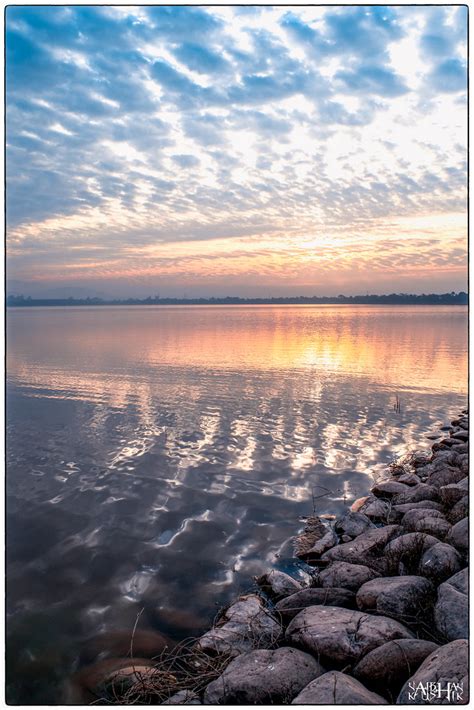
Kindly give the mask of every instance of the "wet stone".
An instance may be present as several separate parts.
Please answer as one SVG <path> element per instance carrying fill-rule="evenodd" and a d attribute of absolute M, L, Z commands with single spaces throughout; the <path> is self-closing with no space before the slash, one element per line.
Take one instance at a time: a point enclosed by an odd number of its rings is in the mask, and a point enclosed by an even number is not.
<path fill-rule="evenodd" d="M 277 570 L 271 570 L 271 571 L 262 575 L 258 578 L 256 580 L 257 585 L 273 600 L 278 600 L 302 589 L 303 585 L 287 574 Z"/>

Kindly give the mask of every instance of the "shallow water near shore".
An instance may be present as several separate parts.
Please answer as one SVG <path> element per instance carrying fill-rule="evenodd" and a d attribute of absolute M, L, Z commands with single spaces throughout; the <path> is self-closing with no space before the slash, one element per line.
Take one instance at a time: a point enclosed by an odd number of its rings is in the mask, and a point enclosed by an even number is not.
<path fill-rule="evenodd" d="M 8 310 L 7 572 L 8 660 L 9 703 L 60 703 L 63 679 L 78 667 L 80 653 L 88 639 L 102 632 L 131 629 L 142 608 L 139 628 L 164 631 L 177 640 L 206 629 L 219 607 L 250 586 L 252 576 L 272 566 L 295 571 L 291 542 L 303 515 L 341 512 L 373 484 L 371 473 L 407 451 L 431 446 L 426 437 L 467 404 L 467 309 L 463 307 L 327 306 L 147 307 L 40 308 Z M 402 410 L 394 411 L 397 396 Z"/>

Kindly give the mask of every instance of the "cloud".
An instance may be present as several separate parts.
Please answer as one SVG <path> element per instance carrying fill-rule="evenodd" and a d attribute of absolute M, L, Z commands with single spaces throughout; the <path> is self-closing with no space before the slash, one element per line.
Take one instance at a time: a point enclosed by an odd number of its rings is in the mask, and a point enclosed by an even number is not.
<path fill-rule="evenodd" d="M 374 66 L 361 66 L 353 71 L 340 71 L 335 74 L 336 81 L 340 81 L 344 86 L 343 91 L 372 94 L 384 97 L 395 97 L 407 93 L 408 89 L 404 83 L 393 72 L 382 67 Z"/>
<path fill-rule="evenodd" d="M 437 92 L 447 93 L 463 91 L 467 90 L 467 80 L 466 67 L 459 59 L 454 58 L 445 60 L 436 66 L 428 76 L 428 80 L 432 89 Z"/>

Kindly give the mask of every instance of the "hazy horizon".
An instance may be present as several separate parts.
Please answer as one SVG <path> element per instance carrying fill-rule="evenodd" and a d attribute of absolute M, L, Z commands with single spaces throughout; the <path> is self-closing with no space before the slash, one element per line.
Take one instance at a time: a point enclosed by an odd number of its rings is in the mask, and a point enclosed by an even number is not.
<path fill-rule="evenodd" d="M 7 271 L 10 292 L 40 296 L 53 291 L 138 299 L 157 293 L 167 297 L 256 297 L 377 293 L 437 293 L 467 291 L 467 121 L 466 92 L 467 12 L 464 6 L 187 7 L 179 6 L 9 6 L 6 11 L 7 202 Z"/>

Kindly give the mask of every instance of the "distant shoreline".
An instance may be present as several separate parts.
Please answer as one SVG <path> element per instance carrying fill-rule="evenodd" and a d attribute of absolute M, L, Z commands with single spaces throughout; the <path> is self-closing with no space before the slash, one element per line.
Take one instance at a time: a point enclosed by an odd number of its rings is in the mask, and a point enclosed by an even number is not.
<path fill-rule="evenodd" d="M 128 299 L 73 298 L 53 299 L 35 299 L 21 295 L 11 295 L 6 298 L 6 307 L 27 307 L 54 306 L 58 307 L 71 306 L 129 306 L 156 305 L 160 306 L 185 305 L 296 305 L 468 305 L 468 294 L 464 292 L 456 293 L 452 292 L 443 294 L 424 294 L 420 295 L 410 294 L 368 295 L 364 296 L 310 297 L 302 296 L 296 297 L 254 298 L 228 297 L 218 298 L 170 298 L 150 297 L 143 299 L 132 298 Z"/>

